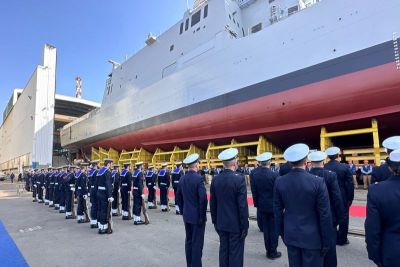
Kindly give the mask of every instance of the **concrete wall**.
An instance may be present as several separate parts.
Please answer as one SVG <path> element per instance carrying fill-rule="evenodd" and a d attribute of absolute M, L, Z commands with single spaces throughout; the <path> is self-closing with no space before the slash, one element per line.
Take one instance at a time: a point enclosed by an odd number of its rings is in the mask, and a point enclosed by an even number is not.
<path fill-rule="evenodd" d="M 30 166 L 32 161 L 39 161 L 41 165 L 51 165 L 52 161 L 54 114 L 55 80 L 56 64 L 56 48 L 48 45 L 45 45 L 43 53 L 43 63 L 36 68 L 12 110 L 4 122 L 0 129 L 0 170 L 21 168 L 23 166 Z"/>

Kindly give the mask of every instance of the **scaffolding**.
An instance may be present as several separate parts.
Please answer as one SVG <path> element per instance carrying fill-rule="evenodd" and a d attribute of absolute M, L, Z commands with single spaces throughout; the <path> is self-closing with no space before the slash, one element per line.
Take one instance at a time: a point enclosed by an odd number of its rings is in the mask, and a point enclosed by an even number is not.
<path fill-rule="evenodd" d="M 187 149 L 183 149 L 177 146 L 176 145 L 172 151 L 164 151 L 158 147 L 152 158 L 152 163 L 156 168 L 161 167 L 161 164 L 166 163 L 171 168 L 175 167 L 175 162 L 179 161 L 183 161 L 187 156 L 194 153 L 198 153 L 200 157 L 200 158 L 204 158 L 205 152 L 201 149 L 192 144 L 191 144 L 189 148 Z"/>
<path fill-rule="evenodd" d="M 321 127 L 320 143 L 321 147 L 321 151 L 325 151 L 327 147 L 334 145 L 331 139 L 333 137 L 339 137 L 352 135 L 367 134 L 372 134 L 373 142 L 373 146 L 370 150 L 358 149 L 351 150 L 347 150 L 347 153 L 351 152 L 351 156 L 348 159 L 354 158 L 356 160 L 363 160 L 367 159 L 374 160 L 376 165 L 380 165 L 380 161 L 382 156 L 383 156 L 381 151 L 379 139 L 378 123 L 376 119 L 371 119 L 371 128 L 364 128 L 351 130 L 332 132 L 328 133 L 325 127 Z M 370 155 L 365 151 L 372 151 L 372 155 Z"/>
<path fill-rule="evenodd" d="M 136 164 L 138 162 L 142 162 L 140 161 L 147 163 L 151 161 L 153 156 L 153 154 L 152 154 L 143 148 L 136 148 L 132 151 L 129 151 L 123 150 L 120 154 L 119 158 L 118 163 L 121 167 L 124 163 L 128 162 L 132 165 Z"/>

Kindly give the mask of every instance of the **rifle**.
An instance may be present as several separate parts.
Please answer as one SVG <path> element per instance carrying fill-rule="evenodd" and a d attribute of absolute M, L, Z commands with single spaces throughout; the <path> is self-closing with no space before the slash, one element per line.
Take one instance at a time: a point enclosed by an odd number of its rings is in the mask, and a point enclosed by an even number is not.
<path fill-rule="evenodd" d="M 144 197 L 142 195 L 142 204 L 143 214 L 145 218 L 145 225 L 146 225 L 150 223 L 149 220 L 149 219 L 146 208 L 145 201 Z"/>
<path fill-rule="evenodd" d="M 129 191 L 128 192 L 128 220 L 132 220 L 131 204 L 131 195 Z"/>
<path fill-rule="evenodd" d="M 121 212 L 120 201 L 120 191 L 117 191 L 117 199 L 115 200 L 117 205 L 117 215 L 120 216 L 121 216 Z"/>
<path fill-rule="evenodd" d="M 75 192 L 73 191 L 71 191 L 71 208 L 72 218 L 74 219 L 76 218 L 75 207 L 74 209 L 75 199 Z"/>
<path fill-rule="evenodd" d="M 108 223 L 107 234 L 111 234 L 112 232 L 112 218 L 111 214 L 112 202 L 109 202 L 108 200 L 108 204 L 107 215 Z"/>
<path fill-rule="evenodd" d="M 170 212 L 169 199 L 169 187 L 167 187 L 167 211 Z"/>
<path fill-rule="evenodd" d="M 86 199 L 83 199 L 84 217 L 85 216 L 84 222 L 86 223 L 90 221 L 88 214 L 87 206 L 87 202 Z"/>

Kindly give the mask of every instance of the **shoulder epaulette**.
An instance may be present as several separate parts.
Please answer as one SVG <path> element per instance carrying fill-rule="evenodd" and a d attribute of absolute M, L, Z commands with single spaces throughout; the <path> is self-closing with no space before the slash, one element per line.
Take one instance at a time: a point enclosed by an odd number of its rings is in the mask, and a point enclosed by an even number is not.
<path fill-rule="evenodd" d="M 97 176 L 100 176 L 104 174 L 108 169 L 107 167 L 103 167 L 98 171 Z"/>
<path fill-rule="evenodd" d="M 163 169 L 159 171 L 158 176 L 162 177 L 165 176 L 166 172 L 167 171 Z"/>
<path fill-rule="evenodd" d="M 138 169 L 134 171 L 133 176 L 134 177 L 136 178 L 141 172 L 142 171 Z"/>
<path fill-rule="evenodd" d="M 146 177 L 152 177 L 154 173 L 152 171 L 148 171 L 146 175 Z"/>

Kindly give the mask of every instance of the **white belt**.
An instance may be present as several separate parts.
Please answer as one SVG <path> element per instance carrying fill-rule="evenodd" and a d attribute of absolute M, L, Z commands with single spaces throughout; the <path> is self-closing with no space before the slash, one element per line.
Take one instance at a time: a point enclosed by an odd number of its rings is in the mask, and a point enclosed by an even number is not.
<path fill-rule="evenodd" d="M 106 188 L 104 187 L 98 187 L 99 190 L 106 190 Z"/>
<path fill-rule="evenodd" d="M 95 186 L 91 186 L 91 188 L 95 188 Z"/>
<path fill-rule="evenodd" d="M 125 184 L 120 184 L 123 186 L 127 186 L 127 183 L 123 183 Z"/>
<path fill-rule="evenodd" d="M 134 190 L 138 190 L 138 187 L 133 187 Z"/>
<path fill-rule="evenodd" d="M 160 185 L 168 185 L 165 183 L 160 183 Z"/>
<path fill-rule="evenodd" d="M 83 187 L 78 187 L 79 190 L 83 189 L 81 188 Z"/>
<path fill-rule="evenodd" d="M 174 181 L 174 183 L 179 183 L 179 181 Z"/>
<path fill-rule="evenodd" d="M 148 185 L 152 185 L 152 183 L 148 183 Z"/>
<path fill-rule="evenodd" d="M 55 183 L 55 185 L 58 185 L 58 183 Z"/>
<path fill-rule="evenodd" d="M 35 187 L 37 187 L 36 183 L 34 186 Z"/>
<path fill-rule="evenodd" d="M 70 187 L 74 187 L 75 185 L 74 184 L 70 184 Z"/>
<path fill-rule="evenodd" d="M 50 183 L 50 185 L 53 185 L 55 183 Z"/>

